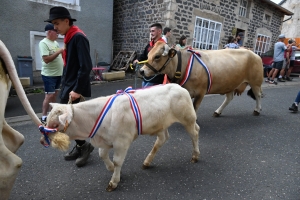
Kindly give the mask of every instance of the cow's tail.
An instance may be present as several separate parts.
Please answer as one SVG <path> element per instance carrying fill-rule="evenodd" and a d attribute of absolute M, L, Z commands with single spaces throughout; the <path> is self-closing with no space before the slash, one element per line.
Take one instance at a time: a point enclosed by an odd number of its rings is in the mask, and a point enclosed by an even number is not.
<path fill-rule="evenodd" d="M 253 92 L 252 88 L 251 87 L 249 91 L 248 89 L 247 95 L 254 99 L 255 101 L 256 99 L 256 98 Z"/>
<path fill-rule="evenodd" d="M 11 81 L 13 84 L 20 100 L 24 108 L 33 121 L 35 122 L 37 126 L 41 124 L 41 123 L 38 117 L 31 106 L 31 105 L 26 95 L 22 85 L 19 79 L 15 66 L 10 53 L 3 42 L 0 39 L 0 57 L 4 62 Z"/>

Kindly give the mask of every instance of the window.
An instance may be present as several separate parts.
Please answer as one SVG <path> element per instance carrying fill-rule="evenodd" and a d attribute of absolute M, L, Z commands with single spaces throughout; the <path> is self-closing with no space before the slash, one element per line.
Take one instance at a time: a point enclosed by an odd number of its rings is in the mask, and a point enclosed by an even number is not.
<path fill-rule="evenodd" d="M 33 2 L 45 4 L 53 6 L 63 6 L 67 8 L 67 9 L 78 10 L 76 11 L 81 11 L 80 2 L 80 0 L 29 0 L 27 1 L 31 1 Z"/>
<path fill-rule="evenodd" d="M 239 15 L 243 17 L 246 17 L 247 9 L 247 0 L 240 0 L 240 2 Z"/>
<path fill-rule="evenodd" d="M 254 50 L 254 51 L 256 54 L 261 55 L 263 53 L 264 53 L 269 50 L 270 46 L 270 41 L 271 41 L 270 37 L 265 35 L 259 34 L 258 34 L 255 47 Z"/>
<path fill-rule="evenodd" d="M 265 14 L 264 17 L 264 21 L 268 23 L 271 21 L 271 16 L 267 14 Z"/>
<path fill-rule="evenodd" d="M 193 45 L 193 48 L 204 49 L 210 50 L 214 50 L 218 49 L 220 37 L 221 27 L 222 24 L 211 20 L 198 17 L 196 17 L 195 24 Z"/>

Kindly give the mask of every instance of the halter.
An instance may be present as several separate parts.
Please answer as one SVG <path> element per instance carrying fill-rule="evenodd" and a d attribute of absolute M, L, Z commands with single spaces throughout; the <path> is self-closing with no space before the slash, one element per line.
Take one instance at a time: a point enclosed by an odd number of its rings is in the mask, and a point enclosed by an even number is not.
<path fill-rule="evenodd" d="M 39 129 L 41 133 L 41 135 L 42 133 L 46 142 L 46 144 L 44 144 L 44 147 L 48 148 L 49 147 L 51 143 L 51 138 L 50 140 L 49 135 L 50 133 L 54 133 L 58 132 L 58 129 L 57 128 L 53 129 L 48 127 L 41 124 L 40 126 L 39 124 Z M 68 104 L 70 104 L 72 112 L 72 116 L 74 119 L 74 109 L 71 98 L 69 98 Z M 69 123 L 70 122 L 66 121 L 66 124 L 65 124 L 63 132 L 65 133 L 69 125 Z M 85 100 L 83 96 L 81 94 L 80 98 L 80 102 L 84 101 Z"/>
<path fill-rule="evenodd" d="M 164 70 L 171 60 L 177 53 L 177 51 L 175 49 L 171 48 L 168 53 L 168 58 L 161 68 L 158 70 L 157 70 L 147 62 L 145 62 L 145 65 L 150 69 L 156 74 L 159 74 Z"/>
<path fill-rule="evenodd" d="M 47 128 L 49 127 L 44 127 L 43 125 L 39 125 L 39 129 L 40 131 L 44 136 L 44 138 L 46 142 L 46 144 L 44 144 L 44 147 L 48 148 L 50 145 L 51 141 L 48 135 L 51 133 L 55 133 L 59 130 L 55 128 L 56 129 Z"/>

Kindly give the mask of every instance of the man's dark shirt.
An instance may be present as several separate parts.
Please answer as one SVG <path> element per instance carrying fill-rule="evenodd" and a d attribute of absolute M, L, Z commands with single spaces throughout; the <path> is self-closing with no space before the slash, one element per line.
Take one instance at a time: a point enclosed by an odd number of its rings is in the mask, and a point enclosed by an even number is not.
<path fill-rule="evenodd" d="M 69 99 L 69 92 L 73 91 L 85 97 L 91 97 L 91 87 L 90 80 L 89 76 L 92 69 L 92 63 L 90 55 L 90 48 L 88 39 L 84 35 L 80 33 L 76 33 L 69 42 L 66 47 L 67 48 L 66 65 L 63 70 L 62 81 L 62 86 L 60 96 L 61 99 Z"/>

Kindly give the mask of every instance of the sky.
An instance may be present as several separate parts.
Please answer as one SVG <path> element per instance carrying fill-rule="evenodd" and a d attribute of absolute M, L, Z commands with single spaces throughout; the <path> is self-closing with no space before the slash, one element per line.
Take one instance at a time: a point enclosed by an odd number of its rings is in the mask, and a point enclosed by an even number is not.
<path fill-rule="evenodd" d="M 278 3 L 282 1 L 280 0 L 272 0 L 270 1 L 274 1 L 273 2 L 278 4 Z"/>

